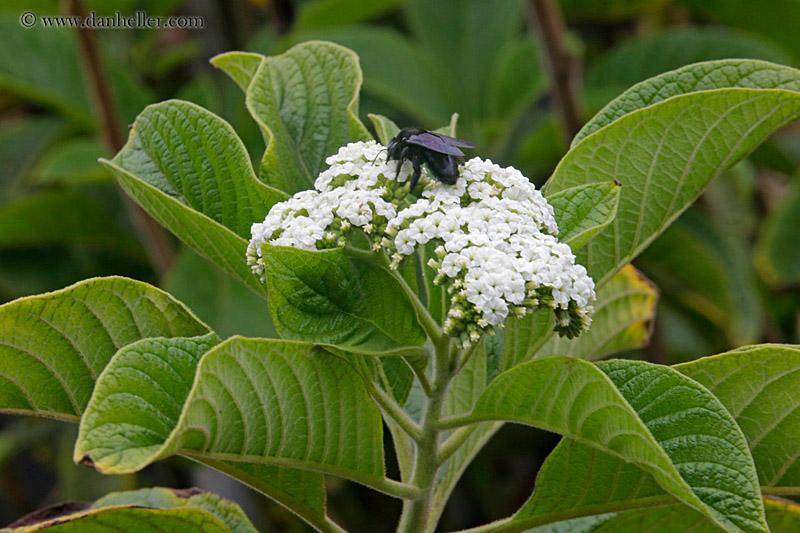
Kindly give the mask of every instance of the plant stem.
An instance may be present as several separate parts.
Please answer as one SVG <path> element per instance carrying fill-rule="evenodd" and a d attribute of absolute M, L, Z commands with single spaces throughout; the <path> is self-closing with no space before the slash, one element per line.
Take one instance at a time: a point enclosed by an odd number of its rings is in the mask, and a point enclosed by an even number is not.
<path fill-rule="evenodd" d="M 423 410 L 421 429 L 421 438 L 418 442 L 413 473 L 411 483 L 422 490 L 421 496 L 414 501 L 405 501 L 397 533 L 419 533 L 427 531 L 429 526 L 428 522 L 435 492 L 435 482 L 438 469 L 441 464 L 438 453 L 440 430 L 437 426 L 442 413 L 448 386 L 453 376 L 451 368 L 451 352 L 454 345 L 447 336 L 435 343 L 435 363 L 432 393 Z"/>
<path fill-rule="evenodd" d="M 398 405 L 385 391 L 371 383 L 368 382 L 369 391 L 371 396 L 378 404 L 395 422 L 401 428 L 414 440 L 418 441 L 422 438 L 421 429 Z"/>
<path fill-rule="evenodd" d="M 450 435 L 440 448 L 438 454 L 438 460 L 441 464 L 448 460 L 451 455 L 461 447 L 464 443 L 473 433 L 478 427 L 478 425 L 469 425 L 460 428 Z"/>
<path fill-rule="evenodd" d="M 566 140 L 568 146 L 583 124 L 583 115 L 579 97 L 578 68 L 578 62 L 568 51 L 565 45 L 564 36 L 566 30 L 560 10 L 554 0 L 528 0 L 528 15 L 529 25 L 539 39 L 546 55 L 546 61 L 549 70 L 551 85 L 551 94 L 555 102 Z"/>
<path fill-rule="evenodd" d="M 102 64 L 96 36 L 90 28 L 76 27 L 78 46 L 81 57 L 92 92 L 93 99 L 100 122 L 100 127 L 104 141 L 112 153 L 118 152 L 125 144 L 123 130 L 107 74 Z M 120 191 L 128 215 L 158 276 L 161 277 L 167 272 L 173 261 L 173 251 L 166 234 L 159 224 L 128 196 Z M 85 7 L 80 0 L 66 0 L 65 9 L 68 15 L 87 18 L 88 14 Z"/>

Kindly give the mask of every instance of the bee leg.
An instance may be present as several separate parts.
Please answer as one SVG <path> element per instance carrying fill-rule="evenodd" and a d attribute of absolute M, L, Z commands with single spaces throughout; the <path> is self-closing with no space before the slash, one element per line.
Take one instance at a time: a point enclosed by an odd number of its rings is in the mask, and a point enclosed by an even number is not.
<path fill-rule="evenodd" d="M 422 171 L 420 162 L 416 159 L 411 159 L 412 164 L 414 169 L 409 185 L 409 191 L 413 191 L 414 188 L 417 184 L 421 176 Z"/>
<path fill-rule="evenodd" d="M 395 181 L 398 181 L 400 172 L 404 163 L 407 159 L 408 152 L 408 148 L 406 147 L 401 150 L 397 159 L 397 163 Z"/>

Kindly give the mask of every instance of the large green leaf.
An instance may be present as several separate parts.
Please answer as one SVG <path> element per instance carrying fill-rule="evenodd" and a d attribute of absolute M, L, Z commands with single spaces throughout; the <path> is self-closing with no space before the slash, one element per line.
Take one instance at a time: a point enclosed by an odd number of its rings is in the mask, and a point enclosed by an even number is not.
<path fill-rule="evenodd" d="M 800 493 L 800 463 L 796 455 L 800 440 L 797 430 L 800 408 L 784 399 L 800 395 L 800 351 L 796 346 L 760 345 L 745 348 L 680 365 L 675 368 L 708 388 L 734 417 L 748 442 L 758 474 L 762 492 L 766 494 L 788 495 Z M 564 439 L 547 458 L 538 475 L 535 492 L 512 520 L 521 525 L 553 522 L 568 516 L 580 516 L 668 503 L 672 500 L 658 485 L 652 476 L 633 464 L 570 439 Z"/>
<path fill-rule="evenodd" d="M 800 492 L 800 462 L 796 453 L 800 448 L 800 410 L 793 399 L 800 397 L 800 347 L 785 345 L 755 345 L 676 366 L 679 371 L 707 387 L 734 416 L 747 439 L 755 461 L 761 485 L 769 488 L 773 494 Z"/>
<path fill-rule="evenodd" d="M 101 417 L 100 426 L 92 436 L 98 441 L 98 448 L 91 451 L 95 454 L 113 453 L 115 449 L 126 448 L 125 457 L 142 458 L 156 452 L 161 444 L 170 437 L 184 408 L 183 404 L 193 387 L 199 361 L 220 339 L 213 333 L 201 337 L 185 338 L 178 337 L 144 339 L 120 349 L 98 379 L 101 391 L 113 391 L 103 398 L 107 405 L 118 405 L 120 410 L 98 414 L 94 408 L 81 420 L 81 429 Z M 251 486 L 284 505 L 312 524 L 325 530 L 326 519 L 324 513 L 325 496 L 322 476 L 318 473 L 280 467 L 260 462 L 232 461 L 225 458 L 191 456 L 196 460 L 221 471 Z M 92 465 L 92 455 L 81 457 L 76 446 L 76 459 Z M 125 429 L 128 421 L 138 428 L 139 434 Z M 151 423 L 148 427 L 141 426 L 145 422 Z"/>
<path fill-rule="evenodd" d="M 595 235 L 611 223 L 616 215 L 620 194 L 621 185 L 616 181 L 602 183 L 592 183 L 567 189 L 551 195 L 547 198 L 548 202 L 554 209 L 554 214 L 559 230 L 559 240 L 569 245 L 575 251 L 583 246 Z"/>
<path fill-rule="evenodd" d="M 753 149 L 768 135 L 800 115 L 800 93 L 785 89 L 800 82 L 800 71 L 761 62 L 747 61 L 723 61 L 698 64 L 642 83 L 609 105 L 583 131 L 592 133 L 576 144 L 561 162 L 546 186 L 549 194 L 587 183 L 617 180 L 623 184 L 620 202 L 614 223 L 598 234 L 578 255 L 598 284 L 602 285 L 622 266 L 635 257 L 696 199 L 711 179 Z M 691 93 L 677 95 L 644 108 L 642 103 L 677 93 L 675 85 L 690 79 Z M 715 88 L 718 84 L 730 88 L 733 75 L 743 85 L 782 87 L 777 89 Z"/>
<path fill-rule="evenodd" d="M 663 489 L 729 531 L 766 531 L 757 474 L 744 436 L 726 409 L 707 389 L 673 369 L 643 362 L 618 360 L 592 364 L 577 359 L 553 357 L 536 360 L 519 366 L 498 376 L 480 397 L 471 415 L 461 421 L 505 420 L 532 425 L 555 431 L 601 452 L 607 457 L 628 462 L 649 473 Z M 530 500 L 514 518 L 524 525 L 526 519 L 532 519 L 531 525 L 542 522 Z M 621 484 L 620 490 L 638 490 L 640 486 Z M 597 497 L 589 491 L 577 491 L 576 496 Z M 558 475 L 563 479 L 571 479 L 561 470 Z M 609 511 L 601 507 L 598 512 Z"/>
<path fill-rule="evenodd" d="M 185 339 L 185 345 L 156 339 L 143 341 L 119 351 L 99 379 L 81 424 L 74 459 L 110 474 L 138 471 L 152 462 L 178 452 L 198 460 L 244 462 L 303 469 L 347 477 L 374 487 L 384 482 L 381 415 L 369 397 L 362 382 L 349 363 L 317 347 L 305 343 L 235 337 L 201 354 L 200 340 Z"/>
<path fill-rule="evenodd" d="M 257 531 L 239 506 L 216 495 L 195 489 L 177 490 L 156 487 L 141 490 L 109 493 L 92 504 L 80 502 L 65 502 L 40 510 L 18 520 L 15 526 L 7 529 L 16 533 L 39 531 L 67 532 L 72 531 L 112 532 L 121 530 L 142 532 L 187 531 L 231 533 L 256 533 Z"/>
<path fill-rule="evenodd" d="M 302 33 L 296 37 L 301 41 L 309 38 L 330 40 L 357 52 L 364 77 L 363 92 L 388 103 L 399 111 L 408 115 L 422 125 L 432 126 L 446 121 L 455 108 L 449 101 L 446 76 L 424 49 L 396 30 L 378 26 L 331 28 Z"/>
<path fill-rule="evenodd" d="M 139 340 L 154 337 L 196 336 L 208 333 L 209 329 L 181 304 L 155 287 L 126 278 L 112 277 L 87 280 L 57 292 L 15 300 L 0 307 L 0 411 L 49 417 L 74 421 L 82 414 L 92 392 L 95 380 L 117 350 Z"/>
<path fill-rule="evenodd" d="M 414 310 L 399 284 L 387 270 L 367 260 L 347 257 L 341 249 L 318 251 L 309 251 L 265 244 L 261 247 L 265 265 L 270 310 L 275 326 L 282 338 L 332 345 L 345 350 L 363 353 L 384 353 L 424 346 L 426 338 L 424 331 L 417 321 Z"/>
<path fill-rule="evenodd" d="M 138 117 L 127 143 L 112 161 L 103 161 L 124 189 L 157 220 L 199 253 L 236 276 L 257 293 L 264 295 L 265 288 L 251 272 L 245 261 L 247 241 L 251 224 L 264 218 L 273 204 L 286 198 L 284 194 L 259 182 L 254 173 L 246 150 L 229 124 L 209 111 L 187 102 L 169 101 L 147 107 Z"/>
<path fill-rule="evenodd" d="M 63 184 L 67 185 L 106 181 L 110 180 L 110 175 L 102 167 L 97 164 L 98 159 L 106 154 L 106 150 L 99 140 L 94 138 L 73 138 L 65 141 L 54 146 L 44 154 L 33 172 L 33 181 L 38 184 Z"/>
<path fill-rule="evenodd" d="M 551 334 L 549 339 L 536 353 L 534 357 L 543 357 L 555 355 L 565 355 L 591 361 L 598 360 L 618 352 L 640 348 L 649 341 L 651 330 L 651 325 L 655 315 L 658 291 L 646 278 L 631 265 L 627 265 L 598 291 L 591 325 L 588 331 L 573 340 Z"/>
<path fill-rule="evenodd" d="M 795 69 L 765 61 L 734 59 L 701 62 L 686 66 L 659 75 L 636 84 L 631 87 L 607 105 L 588 122 L 584 126 L 571 142 L 573 148 L 583 139 L 625 115 L 674 97 L 689 95 L 694 92 L 736 88 L 745 89 L 777 89 L 796 92 L 800 91 L 800 72 Z"/>
<path fill-rule="evenodd" d="M 318 175 L 325 167 L 324 160 L 348 142 L 371 139 L 370 135 L 358 118 L 358 93 L 363 79 L 357 57 L 352 51 L 331 43 L 312 41 L 297 45 L 282 55 L 268 58 L 261 62 L 248 88 L 246 97 L 247 107 L 261 128 L 267 145 L 260 169 L 260 177 L 264 182 L 291 194 L 311 187 Z"/>
<path fill-rule="evenodd" d="M 533 35 L 525 35 L 517 40 L 508 42 L 499 51 L 487 82 L 488 113 L 492 118 L 504 120 L 514 120 L 527 111 L 533 102 L 544 94 L 547 88 L 546 70 L 542 64 L 542 55 L 537 41 Z M 506 124 L 498 134 L 505 138 L 512 133 L 513 129 Z"/>
<path fill-rule="evenodd" d="M 243 144 L 231 126 L 218 116 L 192 103 L 175 100 L 170 100 L 149 106 L 138 116 L 127 144 L 113 161 L 149 184 L 154 186 L 242 237 L 249 238 L 252 222 L 263 220 L 272 205 L 286 198 L 284 194 L 259 182 L 255 175 Z"/>

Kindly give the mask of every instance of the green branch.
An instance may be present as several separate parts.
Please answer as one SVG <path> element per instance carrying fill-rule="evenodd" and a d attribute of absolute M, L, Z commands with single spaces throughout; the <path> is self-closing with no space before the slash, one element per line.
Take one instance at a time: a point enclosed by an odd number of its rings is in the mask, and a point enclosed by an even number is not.
<path fill-rule="evenodd" d="M 370 395 L 382 409 L 401 429 L 415 441 L 419 442 L 422 437 L 422 432 L 420 426 L 411 419 L 394 400 L 384 391 L 380 387 L 376 387 L 372 382 L 365 380 Z"/>

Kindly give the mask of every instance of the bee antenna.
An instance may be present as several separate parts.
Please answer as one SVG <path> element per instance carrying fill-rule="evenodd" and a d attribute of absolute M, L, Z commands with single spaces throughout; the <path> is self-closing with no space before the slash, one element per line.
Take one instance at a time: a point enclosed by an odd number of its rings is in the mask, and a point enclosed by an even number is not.
<path fill-rule="evenodd" d="M 385 148 L 381 150 L 380 150 L 374 159 L 373 158 L 372 165 L 374 165 L 376 160 L 377 160 L 381 153 L 387 151 L 387 149 Z"/>

